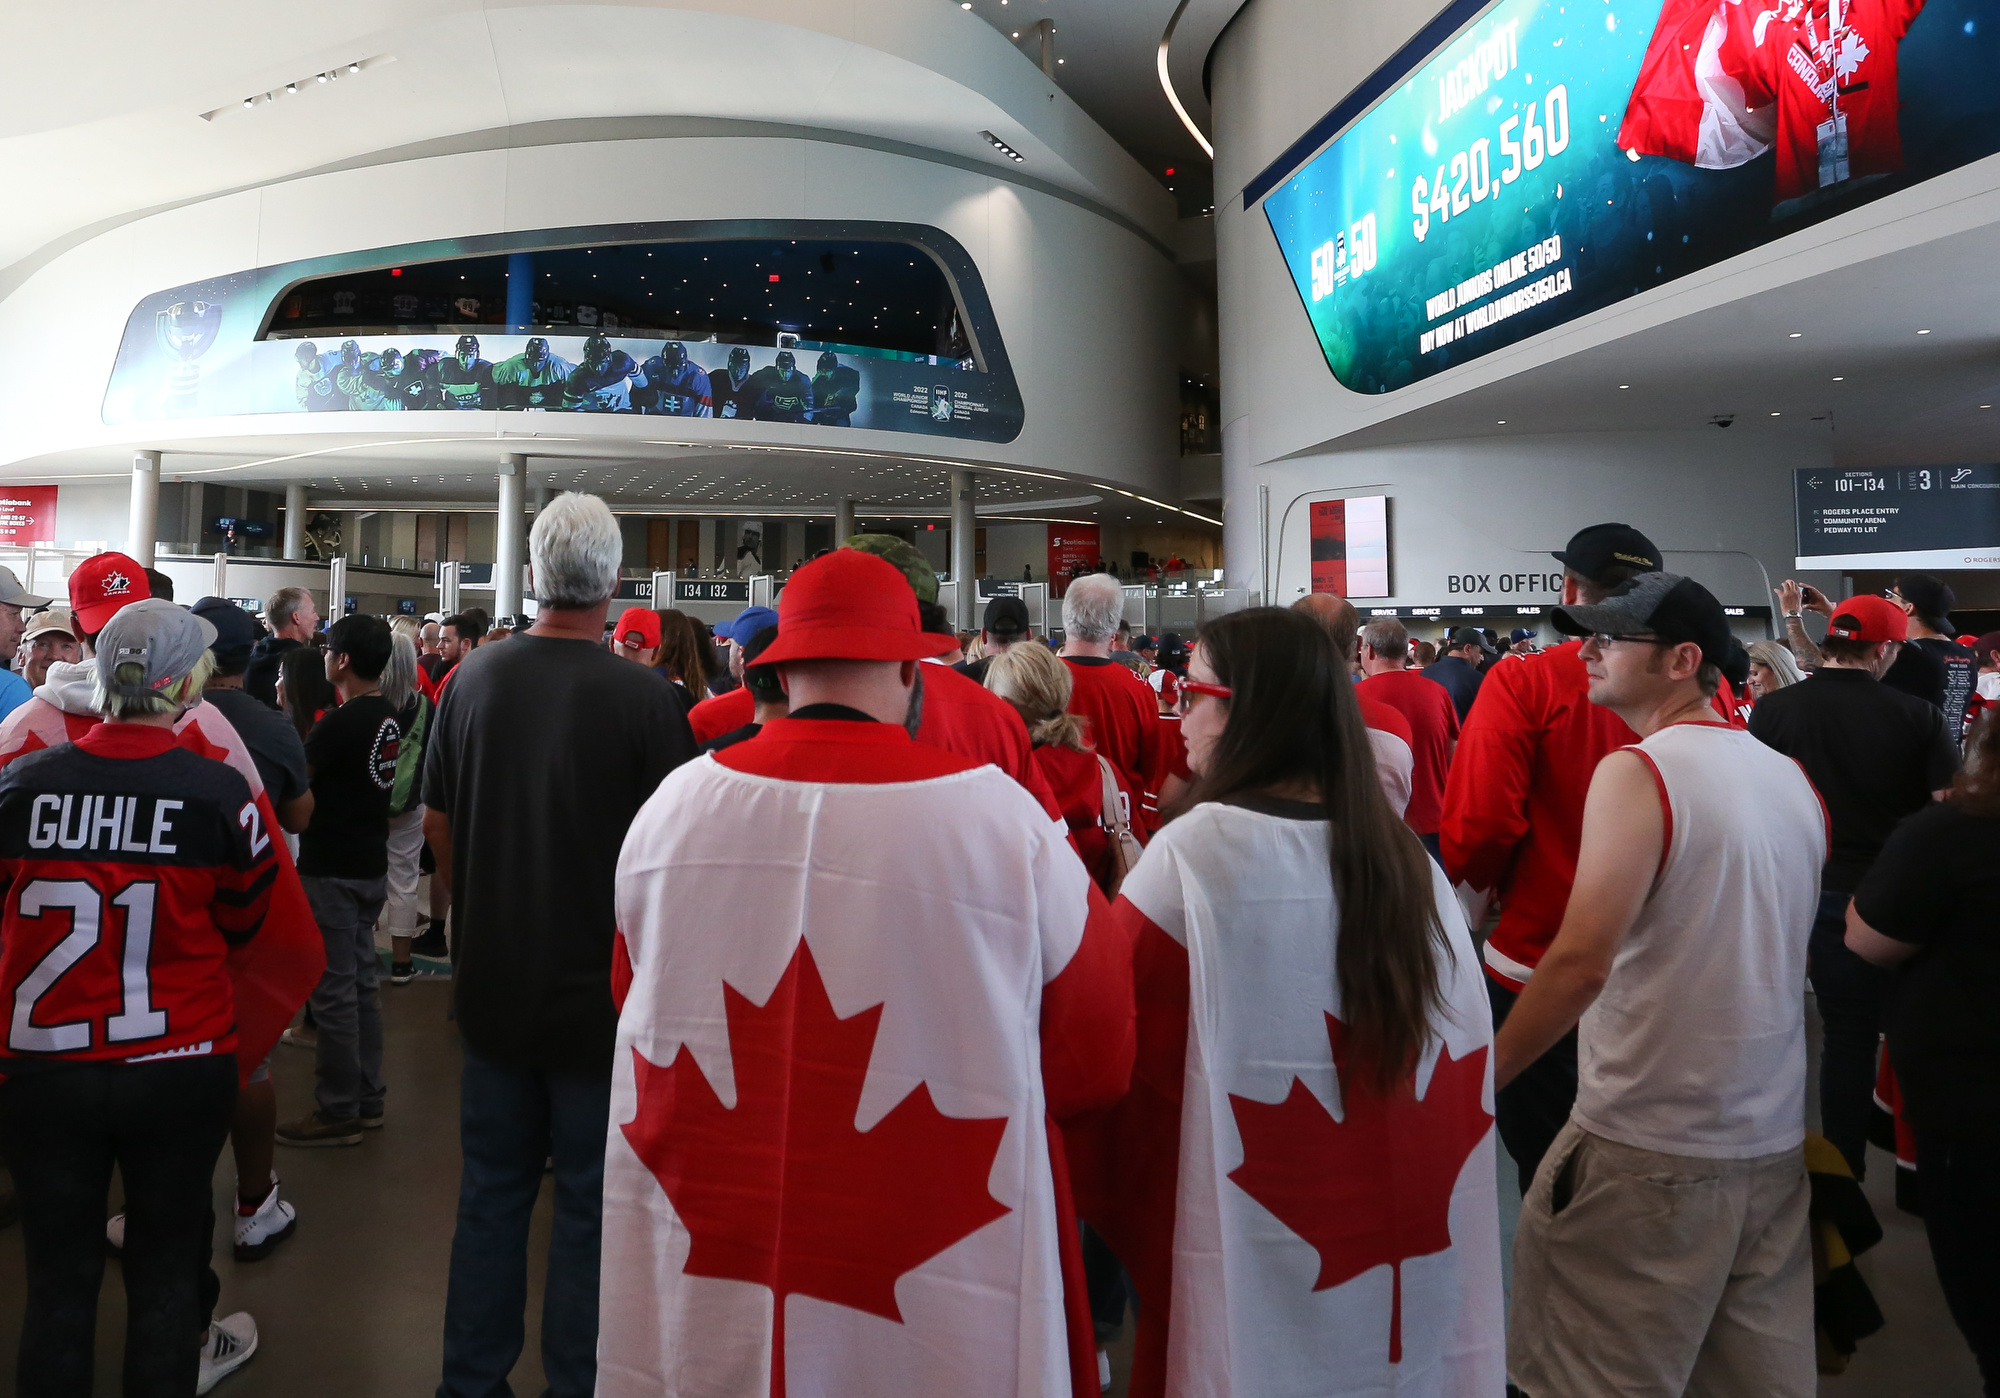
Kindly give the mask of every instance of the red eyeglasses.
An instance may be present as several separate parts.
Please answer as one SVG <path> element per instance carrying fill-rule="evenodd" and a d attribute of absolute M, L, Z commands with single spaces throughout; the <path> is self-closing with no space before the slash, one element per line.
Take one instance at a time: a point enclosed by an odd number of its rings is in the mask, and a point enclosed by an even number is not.
<path fill-rule="evenodd" d="M 1203 695 L 1228 700 L 1232 695 L 1232 691 L 1226 686 L 1184 680 L 1178 685 L 1179 693 L 1178 706 L 1184 713 L 1188 707 L 1192 696 Z"/>

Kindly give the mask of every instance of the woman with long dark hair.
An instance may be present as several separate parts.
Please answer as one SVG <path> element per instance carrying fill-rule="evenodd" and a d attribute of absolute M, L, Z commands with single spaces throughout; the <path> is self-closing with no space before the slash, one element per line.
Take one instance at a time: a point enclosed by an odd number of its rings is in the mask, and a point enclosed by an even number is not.
<path fill-rule="evenodd" d="M 277 691 L 280 708 L 292 722 L 302 740 L 308 735 L 323 713 L 337 706 L 338 696 L 325 674 L 325 652 L 316 646 L 301 646 L 285 653 L 279 664 Z"/>
<path fill-rule="evenodd" d="M 1491 1016 L 1470 938 L 1449 884 L 1384 798 L 1348 670 L 1322 627 L 1296 612 L 1265 608 L 1231 614 L 1203 628 L 1188 666 L 1183 732 L 1196 781 L 1180 810 L 1148 846 L 1114 906 L 1134 941 L 1139 1050 L 1131 1094 L 1104 1118 L 1074 1133 L 1071 1157 L 1080 1210 L 1128 1266 L 1140 1298 L 1131 1393 L 1420 1392 L 1499 1393 L 1504 1386 L 1504 1343 L 1492 1118 Z"/>

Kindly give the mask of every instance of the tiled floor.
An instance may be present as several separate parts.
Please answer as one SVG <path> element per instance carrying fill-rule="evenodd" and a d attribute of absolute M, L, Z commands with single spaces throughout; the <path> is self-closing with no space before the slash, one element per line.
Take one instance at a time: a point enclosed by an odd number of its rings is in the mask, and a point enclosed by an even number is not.
<path fill-rule="evenodd" d="M 447 1014 L 449 982 L 424 978 L 406 987 L 386 987 L 388 1125 L 357 1149 L 280 1151 L 279 1169 L 301 1216 L 297 1235 L 264 1263 L 236 1265 L 220 1252 L 224 1310 L 249 1309 L 259 1320 L 263 1347 L 249 1365 L 218 1388 L 215 1398 L 424 1398 L 437 1384 L 443 1302 L 457 1186 L 456 1090 L 460 1054 Z M 1847 1374 L 1820 1384 L 1827 1398 L 1977 1398 L 1979 1387 L 1967 1349 L 1943 1310 L 1919 1221 L 1897 1212 L 1889 1195 L 1894 1162 L 1876 1151 L 1868 1188 L 1888 1235 L 1862 1262 L 1890 1324 L 1865 1344 Z M 0 1394 L 10 1393 L 21 1310 L 21 1230 L 0 1231 Z M 123 1322 L 122 1288 L 116 1265 L 107 1267 L 96 1395 L 116 1395 Z M 310 1106 L 310 1056 L 284 1047 L 274 1062 L 286 1115 Z M 513 1375 L 516 1393 L 533 1398 L 543 1387 L 536 1349 L 538 1285 L 530 1294 L 527 1350 Z M 1504 1157 L 1500 1174 L 1504 1235 L 1510 1237 L 1518 1198 Z M 1130 1353 L 1128 1336 L 1112 1347 L 1116 1393 L 1122 1393 Z M 223 1205 L 233 1184 L 227 1155 L 217 1178 L 217 1204 Z M 547 1205 L 538 1214 L 536 1276 L 546 1241 Z"/>

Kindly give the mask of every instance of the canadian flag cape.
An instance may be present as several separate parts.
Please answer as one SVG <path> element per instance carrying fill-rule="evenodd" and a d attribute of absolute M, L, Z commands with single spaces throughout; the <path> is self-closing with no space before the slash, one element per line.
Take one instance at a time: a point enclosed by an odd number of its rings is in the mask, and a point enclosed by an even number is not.
<path fill-rule="evenodd" d="M 1617 136 L 1619 148 L 1713 169 L 1733 168 L 1777 149 L 1774 200 L 1788 200 L 1857 176 L 1893 173 L 1902 168 L 1898 89 L 1900 40 L 1922 8 L 1923 0 L 1665 0 Z"/>
<path fill-rule="evenodd" d="M 250 941 L 232 950 L 225 964 L 232 979 L 237 1026 L 237 1056 L 240 1080 L 245 1082 L 276 1044 L 292 1016 L 305 1001 L 325 970 L 324 942 L 260 776 L 244 741 L 219 710 L 205 701 L 186 711 L 174 730 L 180 746 L 227 764 L 245 778 L 256 800 L 262 836 L 277 846 L 278 870 L 264 924 Z M 38 693 L 0 721 L 0 766 L 29 753 L 76 740 L 100 721 L 96 715 L 66 712 Z"/>
<path fill-rule="evenodd" d="M 618 862 L 614 989 L 622 994 L 605 1171 L 598 1388 L 599 1398 L 753 1398 L 789 1394 L 1047 1398 L 1097 1386 L 1080 1295 L 1066 1314 L 1065 1265 L 1081 1270 L 1066 1173 L 1047 1117 L 1114 1101 L 1128 1081 L 1132 1012 L 1128 954 L 1102 917 L 1092 921 L 1089 875 L 1034 797 L 995 767 L 910 742 L 900 728 L 878 723 L 781 718 L 748 742 L 681 767 L 664 781 L 631 825 Z"/>
<path fill-rule="evenodd" d="M 1138 1292 L 1138 1334 L 1130 1392 L 1137 1398 L 1279 1395 L 1295 1398 L 1397 1395 L 1491 1398 L 1504 1390 L 1504 1331 L 1492 1120 L 1491 1013 L 1472 943 L 1444 875 L 1431 864 L 1433 898 L 1449 945 L 1438 957 L 1445 1008 L 1410 1086 L 1384 1097 L 1348 1072 L 1335 957 L 1340 932 L 1327 869 L 1327 825 L 1233 806 L 1204 803 L 1161 830 L 1123 886 L 1113 916 L 1133 938 L 1139 1045 L 1130 1095 L 1069 1136 L 1077 1206 L 1126 1265 Z"/>

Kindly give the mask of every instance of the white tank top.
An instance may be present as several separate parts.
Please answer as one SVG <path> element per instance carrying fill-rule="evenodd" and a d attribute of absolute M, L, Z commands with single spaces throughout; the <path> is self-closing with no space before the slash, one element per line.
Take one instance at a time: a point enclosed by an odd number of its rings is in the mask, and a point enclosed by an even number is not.
<path fill-rule="evenodd" d="M 1805 1122 L 1806 1054 L 1803 1003 L 1808 935 L 1816 909 L 1829 832 L 1823 804 L 1798 764 L 1743 731 L 1712 724 L 1676 724 L 1631 747 L 1655 774 L 1666 822 L 1663 860 L 1652 890 L 1618 951 L 1603 991 L 1580 1021 L 1578 1096 L 1572 1117 L 1587 1131 L 1640 1149 L 1693 1157 L 1739 1159 L 1772 1154 L 1801 1144 Z"/>

